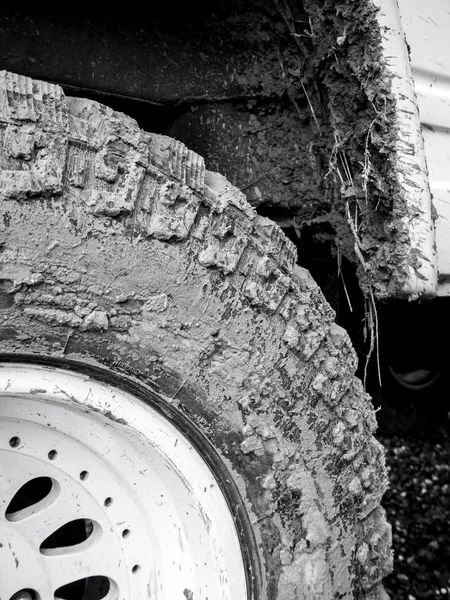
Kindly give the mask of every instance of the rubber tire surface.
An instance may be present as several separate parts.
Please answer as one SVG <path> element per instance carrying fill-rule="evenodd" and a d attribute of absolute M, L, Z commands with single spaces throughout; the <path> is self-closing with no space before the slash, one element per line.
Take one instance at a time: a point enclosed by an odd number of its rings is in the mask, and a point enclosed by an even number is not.
<path fill-rule="evenodd" d="M 272 222 L 256 215 L 241 193 L 219 175 L 205 171 L 203 160 L 174 139 L 142 132 L 133 120 L 92 101 L 65 97 L 59 87 L 3 72 L 0 77 L 1 207 L 0 337 L 2 354 L 35 355 L 102 365 L 131 376 L 152 389 L 195 422 L 212 442 L 239 487 L 256 536 L 263 575 L 258 600 L 285 600 L 347 598 L 386 598 L 380 579 L 391 569 L 390 530 L 379 502 L 387 484 L 383 449 L 372 436 L 376 425 L 371 403 L 355 376 L 356 358 L 346 333 L 334 323 L 334 315 L 311 276 L 296 264 L 295 248 Z"/>

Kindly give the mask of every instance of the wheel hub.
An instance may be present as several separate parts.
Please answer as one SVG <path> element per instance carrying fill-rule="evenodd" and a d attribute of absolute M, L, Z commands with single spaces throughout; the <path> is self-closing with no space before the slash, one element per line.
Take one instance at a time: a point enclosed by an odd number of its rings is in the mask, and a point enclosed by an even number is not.
<path fill-rule="evenodd" d="M 160 414 L 128 394 L 82 375 L 36 366 L 10 365 L 0 368 L 0 544 L 0 560 L 3 565 L 0 576 L 0 597 L 9 600 L 20 597 L 40 599 L 84 600 L 158 598 L 233 599 L 247 597 L 245 578 L 239 541 L 228 506 L 211 471 L 187 439 Z"/>

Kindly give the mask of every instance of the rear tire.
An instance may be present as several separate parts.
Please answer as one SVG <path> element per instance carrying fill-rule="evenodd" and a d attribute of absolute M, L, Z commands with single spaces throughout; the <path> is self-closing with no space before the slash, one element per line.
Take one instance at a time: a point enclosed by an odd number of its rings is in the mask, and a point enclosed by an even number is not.
<path fill-rule="evenodd" d="M 4 363 L 55 361 L 60 368 L 87 370 L 94 365 L 97 378 L 104 369 L 158 395 L 160 405 L 185 416 L 212 445 L 236 487 L 254 539 L 254 569 L 246 596 L 255 600 L 283 600 L 386 597 L 380 580 L 391 570 L 390 530 L 379 502 L 387 484 L 383 449 L 372 436 L 376 423 L 370 400 L 354 375 L 357 360 L 346 333 L 334 323 L 334 315 L 309 273 L 297 266 L 294 247 L 270 220 L 257 216 L 242 194 L 219 175 L 205 171 L 203 160 L 180 143 L 164 136 L 143 133 L 132 119 L 94 102 L 64 97 L 61 88 L 4 72 L 0 84 L 0 121 L 3 156 L 0 173 L 2 212 L 0 291 L 2 355 Z"/>

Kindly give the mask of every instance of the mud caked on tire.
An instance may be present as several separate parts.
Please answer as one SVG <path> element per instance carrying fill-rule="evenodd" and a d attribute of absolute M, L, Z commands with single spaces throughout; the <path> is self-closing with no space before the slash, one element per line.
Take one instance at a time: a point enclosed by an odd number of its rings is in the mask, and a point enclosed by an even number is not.
<path fill-rule="evenodd" d="M 134 120 L 92 101 L 65 97 L 60 87 L 3 72 L 0 79 L 1 199 L 1 243 L 0 302 L 1 365 L 40 364 L 87 374 L 120 387 L 133 385 L 142 401 L 156 396 L 162 411 L 175 422 L 190 422 L 195 443 L 219 479 L 236 523 L 247 573 L 247 597 L 256 600 L 283 600 L 385 597 L 381 581 L 391 566 L 390 531 L 379 503 L 387 483 L 382 449 L 372 436 L 376 423 L 370 400 L 355 377 L 356 359 L 347 334 L 333 322 L 335 316 L 308 272 L 296 265 L 296 250 L 275 224 L 257 215 L 240 192 L 219 175 L 205 170 L 203 159 L 172 138 L 142 132 Z M 202 598 L 201 589 L 192 591 L 194 600 Z M 190 597 L 182 588 L 178 598 Z"/>

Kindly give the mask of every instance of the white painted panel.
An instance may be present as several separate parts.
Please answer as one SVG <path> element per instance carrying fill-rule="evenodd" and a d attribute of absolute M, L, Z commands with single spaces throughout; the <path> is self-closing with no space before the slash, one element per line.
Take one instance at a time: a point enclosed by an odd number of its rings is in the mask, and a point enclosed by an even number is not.
<path fill-rule="evenodd" d="M 445 280 L 450 278 L 450 0 L 399 0 L 399 5 L 403 28 L 410 51 L 411 64 L 425 144 L 425 151 L 433 200 L 438 216 L 436 223 L 436 238 L 439 280 L 438 295 L 450 295 L 450 285 Z"/>

